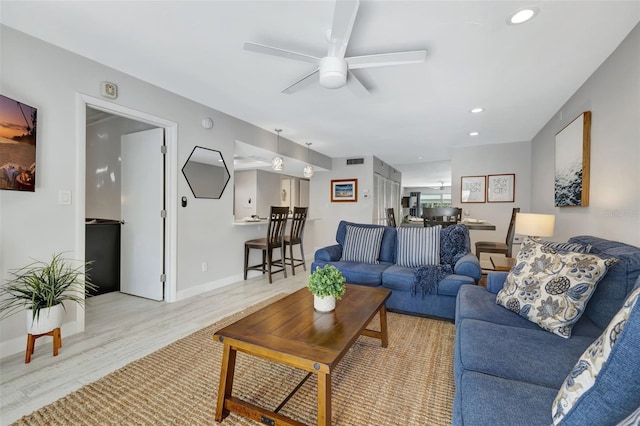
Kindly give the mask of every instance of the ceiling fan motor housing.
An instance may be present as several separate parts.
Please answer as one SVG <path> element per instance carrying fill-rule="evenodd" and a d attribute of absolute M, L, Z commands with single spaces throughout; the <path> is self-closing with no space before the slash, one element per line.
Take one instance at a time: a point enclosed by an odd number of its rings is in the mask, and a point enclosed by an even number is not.
<path fill-rule="evenodd" d="M 321 59 L 319 66 L 319 82 L 324 87 L 333 89 L 342 87 L 346 84 L 348 67 L 346 61 L 342 58 L 329 56 Z"/>

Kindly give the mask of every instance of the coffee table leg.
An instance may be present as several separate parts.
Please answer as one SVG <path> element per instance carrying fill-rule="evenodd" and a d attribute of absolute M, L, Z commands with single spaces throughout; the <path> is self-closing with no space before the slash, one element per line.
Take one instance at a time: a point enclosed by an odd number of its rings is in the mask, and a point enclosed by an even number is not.
<path fill-rule="evenodd" d="M 229 411 L 224 409 L 225 399 L 231 397 L 232 391 L 236 357 L 236 350 L 232 348 L 228 344 L 224 344 L 222 364 L 219 387 L 216 413 L 215 420 L 219 422 L 229 415 Z"/>
<path fill-rule="evenodd" d="M 318 384 L 318 405 L 317 409 L 318 413 L 318 426 L 331 426 L 331 378 L 330 373 L 320 373 L 317 374 L 318 378 L 317 380 Z"/>
<path fill-rule="evenodd" d="M 388 345 L 388 339 L 387 320 L 387 316 L 386 307 L 387 306 L 383 305 L 380 310 L 379 313 L 380 318 L 381 338 L 381 343 L 382 347 L 386 348 Z"/>

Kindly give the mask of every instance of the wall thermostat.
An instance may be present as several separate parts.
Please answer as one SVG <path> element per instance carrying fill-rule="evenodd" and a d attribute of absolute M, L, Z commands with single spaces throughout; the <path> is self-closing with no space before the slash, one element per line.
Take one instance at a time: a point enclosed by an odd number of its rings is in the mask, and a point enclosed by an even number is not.
<path fill-rule="evenodd" d="M 113 83 L 105 81 L 102 81 L 100 85 L 100 92 L 103 97 L 110 99 L 116 99 L 117 97 L 117 85 Z"/>

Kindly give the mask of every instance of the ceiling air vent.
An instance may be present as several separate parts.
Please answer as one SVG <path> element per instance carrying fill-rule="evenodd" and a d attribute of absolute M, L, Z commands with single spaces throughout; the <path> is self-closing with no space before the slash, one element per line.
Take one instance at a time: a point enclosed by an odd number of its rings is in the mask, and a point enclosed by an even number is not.
<path fill-rule="evenodd" d="M 364 158 L 352 158 L 346 160 L 346 165 L 355 165 L 364 164 Z"/>

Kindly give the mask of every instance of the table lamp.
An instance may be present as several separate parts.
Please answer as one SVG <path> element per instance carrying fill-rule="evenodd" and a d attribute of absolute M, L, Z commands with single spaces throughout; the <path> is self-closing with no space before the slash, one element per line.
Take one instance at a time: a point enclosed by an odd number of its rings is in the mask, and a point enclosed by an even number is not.
<path fill-rule="evenodd" d="M 555 215 L 551 214 L 518 213 L 517 213 L 515 224 L 515 233 L 528 236 L 534 240 L 539 241 L 541 237 L 549 237 L 553 235 L 555 222 Z"/>

